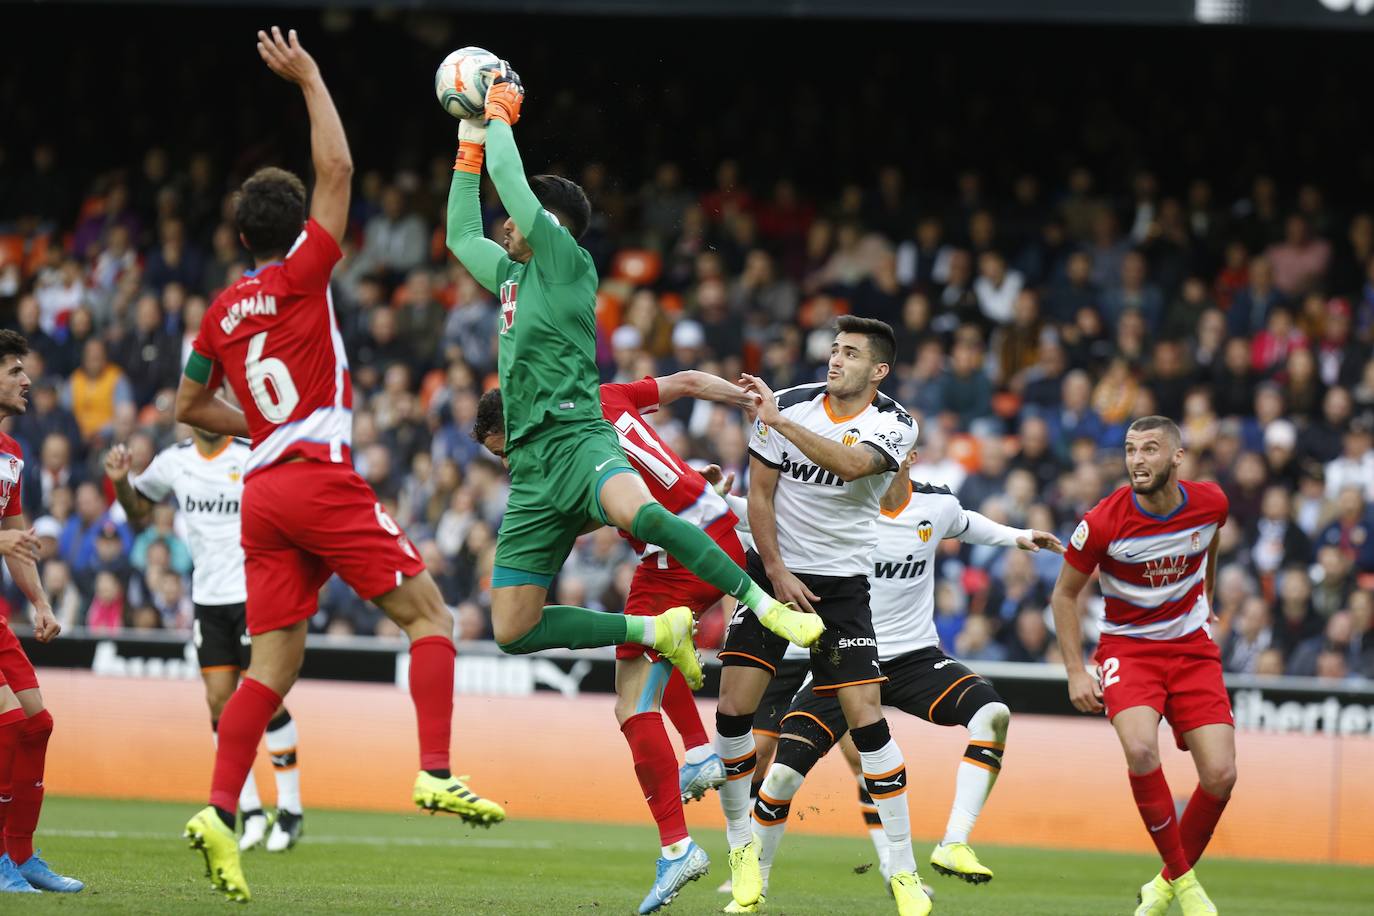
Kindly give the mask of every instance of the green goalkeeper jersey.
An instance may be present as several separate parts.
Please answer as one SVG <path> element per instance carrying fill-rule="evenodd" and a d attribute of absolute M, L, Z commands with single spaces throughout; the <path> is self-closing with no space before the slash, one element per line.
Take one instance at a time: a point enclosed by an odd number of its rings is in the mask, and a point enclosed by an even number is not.
<path fill-rule="evenodd" d="M 488 130 L 488 168 L 502 201 L 534 253 L 526 264 L 511 260 L 501 246 L 483 237 L 476 175 L 455 171 L 449 202 L 448 244 L 480 284 L 500 296 L 498 373 L 503 396 L 507 449 L 553 428 L 554 423 L 599 421 L 599 375 L 595 360 L 596 331 L 595 312 L 598 278 L 591 257 L 549 211 L 543 209 L 529 189 L 509 125 L 493 121 Z"/>

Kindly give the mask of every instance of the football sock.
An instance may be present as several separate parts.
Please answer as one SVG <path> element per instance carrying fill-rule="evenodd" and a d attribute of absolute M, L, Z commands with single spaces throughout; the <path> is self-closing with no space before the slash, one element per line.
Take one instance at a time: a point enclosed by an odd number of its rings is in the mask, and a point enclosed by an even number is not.
<path fill-rule="evenodd" d="M 243 812 L 258 811 L 262 809 L 262 803 L 256 785 L 255 777 L 252 768 L 250 767 L 238 800 L 238 810 Z M 212 720 L 212 736 L 215 746 L 218 747 L 218 720 Z"/>
<path fill-rule="evenodd" d="M 759 859 L 762 878 L 766 886 L 776 852 L 785 831 L 791 802 L 804 780 L 805 775 L 784 764 L 775 762 L 769 768 L 753 808 L 753 829 L 760 839 L 760 850 Z"/>
<path fill-rule="evenodd" d="M 968 724 L 970 740 L 956 773 L 956 792 L 942 843 L 966 843 L 987 798 L 1000 774 L 1005 750 L 1006 726 L 1009 720 L 1009 712 L 1003 703 L 987 703 L 977 711 Z"/>
<path fill-rule="evenodd" d="M 667 845 L 661 847 L 661 854 L 663 858 L 670 860 L 676 860 L 685 856 L 691 845 L 691 837 L 686 835 L 683 839 L 675 843 Z"/>
<path fill-rule="evenodd" d="M 881 719 L 876 722 L 850 731 L 852 741 L 859 752 L 865 785 L 877 808 L 889 844 L 888 863 L 892 874 L 916 872 L 910 829 L 910 819 L 906 794 L 907 778 L 902 751 L 891 737 L 886 719 Z"/>
<path fill-rule="evenodd" d="M 752 715 L 727 716 L 718 712 L 716 719 L 716 749 L 723 762 L 727 778 L 726 783 L 719 788 L 718 793 L 725 818 L 728 844 L 732 850 L 750 843 L 752 837 L 749 790 L 750 781 L 756 767 L 756 752 L 752 726 Z"/>
<path fill-rule="evenodd" d="M 24 720 L 19 730 L 19 739 L 14 750 L 10 793 L 12 797 L 6 819 L 4 840 L 5 850 L 16 865 L 23 865 L 33 854 L 33 835 L 39 820 L 44 794 L 44 770 L 47 746 L 53 729 L 53 716 L 44 709 Z"/>
<path fill-rule="evenodd" d="M 645 623 L 653 619 L 601 612 L 574 606 L 551 605 L 544 607 L 540 621 L 527 633 L 513 641 L 499 645 L 506 654 L 525 654 L 551 648 L 581 649 L 615 645 L 628 642 L 644 643 Z"/>
<path fill-rule="evenodd" d="M 680 671 L 675 668 L 671 673 L 662 697 L 662 710 L 683 740 L 686 763 L 700 763 L 710 755 L 710 743 L 693 694 Z"/>
<path fill-rule="evenodd" d="M 662 716 L 657 712 L 646 712 L 631 716 L 622 724 L 621 729 L 630 748 L 636 775 L 651 813 L 658 827 L 661 843 L 665 850 L 688 837 L 678 784 L 676 757 L 663 724 Z"/>
<path fill-rule="evenodd" d="M 1178 878 L 1189 870 L 1188 860 L 1183 849 L 1173 800 L 1161 766 L 1144 775 L 1129 774 L 1131 787 L 1139 812 L 1164 863 L 1163 877 L 1171 881 Z"/>
<path fill-rule="evenodd" d="M 878 860 L 881 873 L 887 874 L 888 842 L 877 807 L 867 790 L 864 778 L 861 774 L 857 778 L 859 789 L 858 793 L 859 803 L 865 826 L 874 847 Z"/>
<path fill-rule="evenodd" d="M 223 813 L 233 811 L 252 765 L 258 744 L 282 699 L 274 690 L 250 677 L 245 677 L 224 708 L 218 727 L 218 744 L 209 802 Z M 233 828 L 232 814 L 227 822 Z"/>
<path fill-rule="evenodd" d="M 410 643 L 409 689 L 416 712 L 420 754 L 420 770 L 445 769 L 450 766 L 450 746 L 454 700 L 454 676 L 456 649 L 448 636 L 427 636 Z"/>
<path fill-rule="evenodd" d="M 289 712 L 283 709 L 281 714 L 269 723 L 266 733 L 266 746 L 272 761 L 277 791 L 277 808 L 296 814 L 301 814 L 300 779 L 297 756 L 297 728 Z"/>
<path fill-rule="evenodd" d="M 0 715 L 0 855 L 5 852 L 3 840 L 5 827 L 12 802 L 12 769 L 17 748 L 26 719 L 22 707 L 16 707 Z"/>
<path fill-rule="evenodd" d="M 630 533 L 639 540 L 659 546 L 699 578 L 753 608 L 769 609 L 771 598 L 749 578 L 743 569 L 708 535 L 698 527 L 674 515 L 657 502 L 651 501 L 642 506 L 635 515 Z"/>
<path fill-rule="evenodd" d="M 1217 798 L 1198 785 L 1183 813 L 1179 826 L 1180 837 L 1187 863 L 1191 868 L 1200 859 L 1230 798 Z"/>

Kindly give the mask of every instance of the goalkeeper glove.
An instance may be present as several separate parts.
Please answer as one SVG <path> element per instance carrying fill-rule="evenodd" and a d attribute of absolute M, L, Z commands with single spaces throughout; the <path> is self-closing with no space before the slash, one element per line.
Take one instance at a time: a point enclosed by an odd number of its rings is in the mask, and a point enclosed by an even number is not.
<path fill-rule="evenodd" d="M 485 113 L 488 121 L 495 119 L 513 125 L 518 121 L 524 94 L 524 90 L 519 75 L 503 63 L 503 74 L 496 78 L 488 89 L 485 101 Z"/>
<path fill-rule="evenodd" d="M 453 168 L 457 170 L 480 175 L 483 162 L 487 128 L 473 119 L 465 119 L 460 122 L 459 133 L 459 145 Z"/>

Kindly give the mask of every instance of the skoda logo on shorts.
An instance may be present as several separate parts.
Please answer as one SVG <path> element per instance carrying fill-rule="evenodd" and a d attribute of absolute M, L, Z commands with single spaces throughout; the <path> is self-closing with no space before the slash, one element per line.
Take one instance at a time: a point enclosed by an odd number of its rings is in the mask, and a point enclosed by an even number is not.
<path fill-rule="evenodd" d="M 851 447 L 859 441 L 860 431 L 858 428 L 850 428 L 844 432 L 842 439 L 842 444 L 847 447 Z"/>

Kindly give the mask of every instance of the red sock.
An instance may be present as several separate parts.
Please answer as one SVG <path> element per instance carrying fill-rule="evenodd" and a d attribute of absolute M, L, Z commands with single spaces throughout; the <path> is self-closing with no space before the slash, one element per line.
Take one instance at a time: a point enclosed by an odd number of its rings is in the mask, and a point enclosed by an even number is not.
<path fill-rule="evenodd" d="M 1230 798 L 1219 799 L 1207 792 L 1199 785 L 1195 790 L 1182 816 L 1180 823 L 1180 833 L 1182 845 L 1189 866 L 1195 865 L 1203 853 Z"/>
<path fill-rule="evenodd" d="M 660 833 L 661 845 L 668 846 L 688 837 L 679 789 L 677 761 L 659 713 L 647 712 L 632 716 L 622 724 L 622 731 L 630 747 L 637 777 Z"/>
<path fill-rule="evenodd" d="M 414 641 L 410 648 L 409 688 L 416 711 L 420 752 L 420 768 L 424 770 L 445 770 L 450 768 L 450 746 L 454 700 L 454 677 L 456 649 L 451 639 L 444 636 L 430 636 Z"/>
<path fill-rule="evenodd" d="M 283 699 L 266 685 L 246 676 L 227 702 L 219 721 L 217 750 L 209 804 L 228 812 L 236 811 L 240 794 L 267 726 Z"/>
<path fill-rule="evenodd" d="M 708 744 L 709 740 L 692 692 L 686 683 L 685 678 L 680 670 L 674 668 L 665 688 L 661 702 L 663 712 L 683 739 L 684 747 L 688 749 Z"/>
<path fill-rule="evenodd" d="M 26 719 L 19 730 L 20 735 L 14 755 L 11 779 L 12 797 L 5 823 L 5 850 L 16 865 L 24 864 L 33 854 L 33 835 L 39 820 L 44 794 L 43 780 L 47 745 L 53 728 L 53 719 L 50 713 L 45 709 Z"/>
<path fill-rule="evenodd" d="M 12 803 L 12 769 L 16 752 L 26 718 L 22 708 L 17 707 L 0 715 L 0 854 L 4 854 L 5 850 L 3 838 L 8 812 Z"/>
<path fill-rule="evenodd" d="M 1171 794 L 1161 767 L 1145 775 L 1129 774 L 1132 791 L 1141 816 L 1164 863 L 1163 875 L 1168 880 L 1176 879 L 1189 870 L 1188 860 L 1184 853 L 1180 837 L 1180 831 Z"/>

